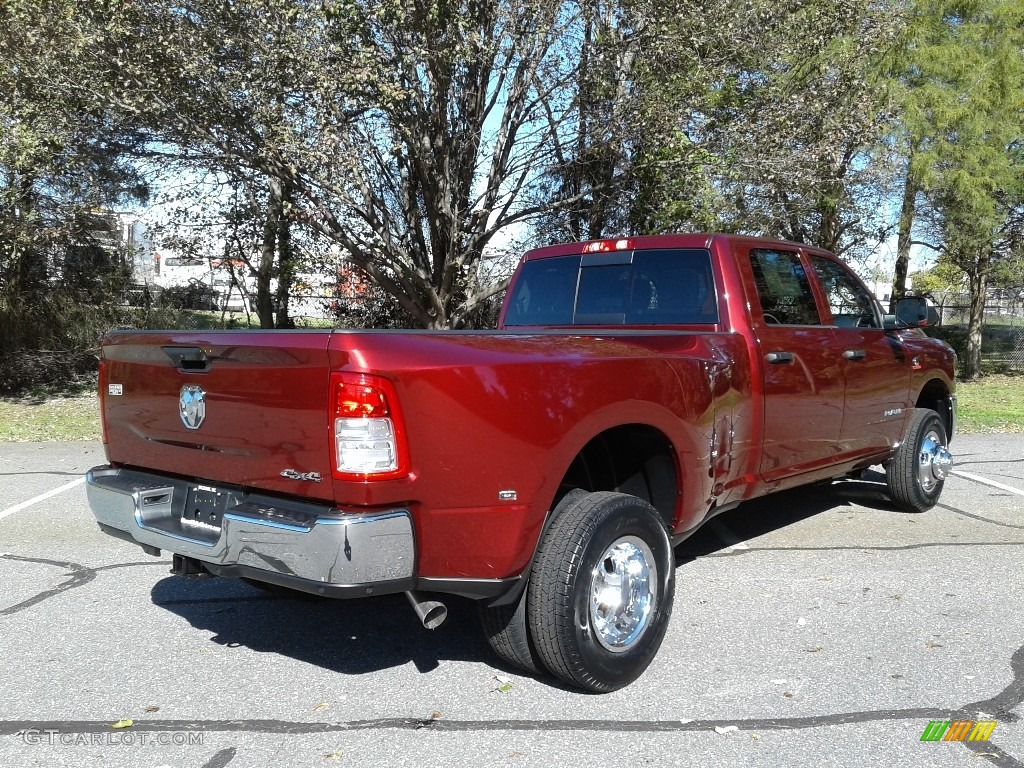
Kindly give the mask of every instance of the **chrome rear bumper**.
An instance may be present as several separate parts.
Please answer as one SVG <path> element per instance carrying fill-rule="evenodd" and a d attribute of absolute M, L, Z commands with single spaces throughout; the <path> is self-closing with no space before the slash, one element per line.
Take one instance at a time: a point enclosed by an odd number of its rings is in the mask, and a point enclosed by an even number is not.
<path fill-rule="evenodd" d="M 410 590 L 415 581 L 416 551 L 412 520 L 408 510 L 396 509 L 371 513 L 346 513 L 329 507 L 222 488 L 214 490 L 227 496 L 219 527 L 182 518 L 192 484 L 156 474 L 101 466 L 87 472 L 87 496 L 94 515 L 103 530 L 121 538 L 130 539 L 152 553 L 163 550 L 209 564 L 211 573 L 251 577 L 304 590 L 342 597 Z"/>

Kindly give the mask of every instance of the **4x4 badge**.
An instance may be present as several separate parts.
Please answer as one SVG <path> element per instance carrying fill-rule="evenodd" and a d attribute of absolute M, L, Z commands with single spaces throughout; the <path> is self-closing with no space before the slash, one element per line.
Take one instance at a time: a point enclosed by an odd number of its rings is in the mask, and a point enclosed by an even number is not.
<path fill-rule="evenodd" d="M 290 479 L 302 481 L 312 481 L 318 483 L 322 481 L 321 473 L 315 472 L 302 473 L 290 468 L 279 472 L 280 476 Z"/>
<path fill-rule="evenodd" d="M 205 419 L 206 404 L 205 399 L 206 393 L 199 385 L 186 385 L 181 388 L 179 399 L 179 415 L 184 425 L 189 429 L 195 430 L 199 428 Z"/>

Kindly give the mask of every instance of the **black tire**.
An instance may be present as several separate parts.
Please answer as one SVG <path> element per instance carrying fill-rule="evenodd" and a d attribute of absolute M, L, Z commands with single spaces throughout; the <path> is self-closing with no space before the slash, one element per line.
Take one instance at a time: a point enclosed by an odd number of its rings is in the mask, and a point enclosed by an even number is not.
<path fill-rule="evenodd" d="M 543 671 L 542 666 L 532 646 L 526 622 L 526 592 L 524 591 L 515 603 L 496 607 L 489 607 L 485 601 L 479 601 L 478 606 L 480 622 L 485 636 L 493 652 L 508 665 L 537 675 Z"/>
<path fill-rule="evenodd" d="M 538 658 L 552 674 L 571 685 L 592 692 L 609 692 L 623 687 L 641 675 L 653 660 L 661 644 L 670 619 L 674 589 L 674 559 L 665 525 L 658 512 L 649 504 L 634 496 L 610 492 L 596 492 L 577 498 L 556 517 L 541 538 L 527 590 L 527 624 Z M 601 584 L 622 577 L 616 570 L 616 556 L 647 569 L 648 579 L 636 579 L 636 594 L 647 607 L 639 621 L 628 611 L 623 625 L 607 619 L 597 598 Z"/>
<path fill-rule="evenodd" d="M 530 638 L 526 619 L 527 585 L 514 603 L 496 607 L 489 607 L 486 601 L 478 601 L 478 614 L 484 634 L 493 652 L 507 664 L 513 667 L 534 674 L 541 674 L 545 671 Z M 580 489 L 572 489 L 560 500 L 551 513 L 551 520 L 555 519 L 578 499 L 586 496 L 587 492 Z"/>
<path fill-rule="evenodd" d="M 947 439 L 945 427 L 939 414 L 929 409 L 913 409 L 903 441 L 886 467 L 886 477 L 889 496 L 898 508 L 905 512 L 921 513 L 930 509 L 938 502 L 944 483 L 945 474 L 951 467 L 951 458 L 947 450 Z"/>

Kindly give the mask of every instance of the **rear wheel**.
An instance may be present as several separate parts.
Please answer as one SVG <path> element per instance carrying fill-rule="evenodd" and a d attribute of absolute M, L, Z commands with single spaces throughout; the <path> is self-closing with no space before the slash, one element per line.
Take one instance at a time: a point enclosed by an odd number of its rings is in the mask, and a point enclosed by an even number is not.
<path fill-rule="evenodd" d="M 508 665 L 534 674 L 542 673 L 542 667 L 532 646 L 526 624 L 526 594 L 524 591 L 514 604 L 494 607 L 487 606 L 485 600 L 478 603 L 481 626 L 493 652 Z"/>
<path fill-rule="evenodd" d="M 531 640 L 526 618 L 528 584 L 514 603 L 494 607 L 488 606 L 486 601 L 477 602 L 481 626 L 492 651 L 508 665 L 535 674 L 543 673 L 544 669 Z M 557 519 L 567 507 L 571 506 L 578 499 L 587 495 L 586 490 L 574 489 L 568 492 L 554 508 L 551 514 L 552 519 Z"/>
<path fill-rule="evenodd" d="M 643 673 L 657 653 L 668 625 L 674 592 L 674 561 L 666 528 L 657 510 L 637 497 L 611 492 L 595 492 L 576 498 L 549 526 L 540 543 L 528 586 L 526 619 L 537 657 L 552 674 L 577 687 L 594 692 L 613 691 L 630 683 Z"/>
<path fill-rule="evenodd" d="M 887 487 L 893 502 L 903 511 L 920 513 L 931 509 L 937 502 L 941 493 L 945 478 L 952 469 L 952 456 L 947 448 L 947 438 L 943 421 L 936 412 L 928 409 L 915 409 L 912 414 L 903 441 L 892 459 L 886 466 Z"/>

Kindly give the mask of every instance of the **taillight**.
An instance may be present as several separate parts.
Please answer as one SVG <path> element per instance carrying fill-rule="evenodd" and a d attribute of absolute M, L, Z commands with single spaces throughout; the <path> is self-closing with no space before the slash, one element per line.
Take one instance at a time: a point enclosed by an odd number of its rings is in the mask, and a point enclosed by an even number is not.
<path fill-rule="evenodd" d="M 334 373 L 331 377 L 331 433 L 335 478 L 345 480 L 391 479 L 406 476 L 409 471 L 408 455 L 396 391 L 388 380 L 376 376 L 344 373 Z"/>

